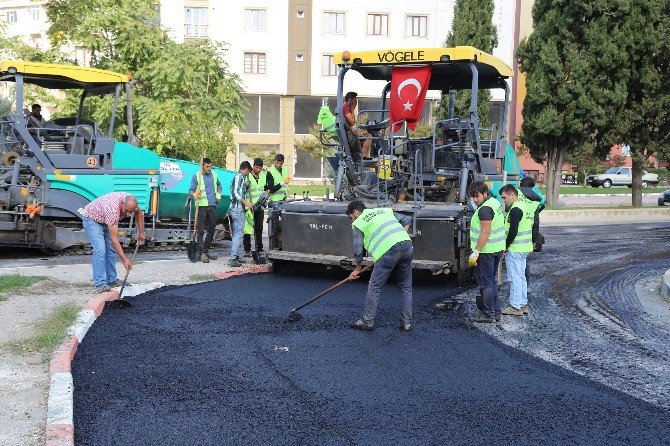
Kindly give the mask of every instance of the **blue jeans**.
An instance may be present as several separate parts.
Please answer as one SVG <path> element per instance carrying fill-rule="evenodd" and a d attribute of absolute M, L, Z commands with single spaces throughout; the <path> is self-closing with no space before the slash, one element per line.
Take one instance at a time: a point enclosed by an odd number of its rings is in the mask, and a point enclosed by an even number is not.
<path fill-rule="evenodd" d="M 403 241 L 396 244 L 375 263 L 369 283 L 366 298 L 363 320 L 367 322 L 373 322 L 376 314 L 379 298 L 381 290 L 394 268 L 397 270 L 397 281 L 400 292 L 400 312 L 403 323 L 411 323 L 412 319 L 412 270 L 413 248 L 410 241 Z"/>
<path fill-rule="evenodd" d="M 498 293 L 497 272 L 502 255 L 501 251 L 497 253 L 480 253 L 477 264 L 475 268 L 475 274 L 477 282 L 480 288 L 480 298 L 477 299 L 477 307 L 483 312 L 486 317 L 493 317 L 501 315 L 501 305 Z"/>
<path fill-rule="evenodd" d="M 511 306 L 518 309 L 527 304 L 527 283 L 525 274 L 526 264 L 528 253 L 514 252 L 508 251 L 505 257 L 506 268 L 509 282 L 510 280 L 510 293 L 509 298 Z"/>
<path fill-rule="evenodd" d="M 245 220 L 245 212 L 243 206 L 237 206 L 230 209 L 230 216 L 232 235 L 232 242 L 230 255 L 230 259 L 233 259 L 239 256 L 240 247 L 243 241 L 243 237 Z"/>
<path fill-rule="evenodd" d="M 112 244 L 107 225 L 99 223 L 86 217 L 82 217 L 83 221 L 83 226 L 86 231 L 93 249 L 93 255 L 92 264 L 94 285 L 99 286 L 114 282 L 117 278 L 116 267 L 117 254 Z"/>

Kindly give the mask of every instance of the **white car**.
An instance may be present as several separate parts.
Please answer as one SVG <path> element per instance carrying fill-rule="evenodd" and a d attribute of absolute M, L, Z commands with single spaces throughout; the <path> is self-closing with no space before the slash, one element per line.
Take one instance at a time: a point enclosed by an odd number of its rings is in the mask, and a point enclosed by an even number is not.
<path fill-rule="evenodd" d="M 632 167 L 612 167 L 602 174 L 596 175 L 591 175 L 587 177 L 587 183 L 594 187 L 604 186 L 604 188 L 608 188 L 614 185 L 624 185 L 632 188 Z M 658 184 L 658 174 L 643 172 L 642 183 L 642 187 L 654 186 Z"/>

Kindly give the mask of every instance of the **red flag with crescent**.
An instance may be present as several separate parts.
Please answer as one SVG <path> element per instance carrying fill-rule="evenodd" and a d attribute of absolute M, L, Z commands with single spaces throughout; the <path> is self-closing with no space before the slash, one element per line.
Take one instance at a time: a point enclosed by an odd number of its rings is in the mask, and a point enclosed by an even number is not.
<path fill-rule="evenodd" d="M 415 67 L 408 67 L 394 66 L 392 69 L 392 76 L 390 96 L 390 119 L 392 123 L 406 119 L 409 129 L 414 131 L 422 112 L 429 83 L 431 74 L 431 65 Z M 396 130 L 400 128 L 402 124 L 396 124 Z"/>

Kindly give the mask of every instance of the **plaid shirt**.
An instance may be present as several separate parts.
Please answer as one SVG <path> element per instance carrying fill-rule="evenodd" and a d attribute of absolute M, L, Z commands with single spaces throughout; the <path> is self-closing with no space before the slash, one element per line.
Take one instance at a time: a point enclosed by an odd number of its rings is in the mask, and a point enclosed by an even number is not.
<path fill-rule="evenodd" d="M 123 192 L 112 192 L 99 197 L 85 206 L 83 214 L 84 216 L 101 224 L 105 224 L 110 227 L 117 227 L 120 219 L 130 216 L 132 212 L 123 212 L 123 201 L 130 194 Z"/>
<path fill-rule="evenodd" d="M 244 206 L 241 201 L 247 199 L 247 188 L 246 179 L 244 175 L 239 171 L 235 176 L 231 185 L 231 208 L 236 208 Z"/>

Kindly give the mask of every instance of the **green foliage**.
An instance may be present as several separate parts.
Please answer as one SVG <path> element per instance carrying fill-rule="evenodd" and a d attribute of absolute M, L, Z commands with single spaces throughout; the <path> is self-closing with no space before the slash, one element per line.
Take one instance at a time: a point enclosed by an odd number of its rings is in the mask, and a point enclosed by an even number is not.
<path fill-rule="evenodd" d="M 649 173 L 654 173 L 658 175 L 659 183 L 659 185 L 666 185 L 670 184 L 670 169 L 668 168 L 645 168 L 645 170 Z"/>
<path fill-rule="evenodd" d="M 21 290 L 47 278 L 43 276 L 25 276 L 17 274 L 10 274 L 6 275 L 0 276 L 0 296 L 2 295 L 1 293 L 9 293 Z"/>
<path fill-rule="evenodd" d="M 322 158 L 331 154 L 332 150 L 320 143 L 319 136 L 318 126 L 315 125 L 310 128 L 310 136 L 304 137 L 296 140 L 295 143 L 296 148 L 307 154 L 313 158 Z"/>
<path fill-rule="evenodd" d="M 154 149 L 161 155 L 196 160 L 204 153 L 217 164 L 225 164 L 225 155 L 234 147 L 231 127 L 244 125 L 246 102 L 241 96 L 243 91 L 239 77 L 229 71 L 225 58 L 225 46 L 204 40 L 196 40 L 177 45 L 157 24 L 158 20 L 157 9 L 151 0 L 52 0 L 45 5 L 51 25 L 49 36 L 56 45 L 68 43 L 86 47 L 91 52 L 91 65 L 97 68 L 132 74 L 138 81 L 133 93 L 134 126 L 143 146 Z M 87 101 L 85 115 L 108 128 L 112 97 Z M 125 108 L 121 107 L 117 113 L 115 136 L 119 138 L 127 133 L 125 122 Z M 70 115 L 76 110 L 77 98 L 69 95 L 60 105 L 61 114 Z"/>
<path fill-rule="evenodd" d="M 279 152 L 275 150 L 268 150 L 261 146 L 250 146 L 245 149 L 244 152 L 247 157 L 251 159 L 260 158 L 263 160 L 263 164 L 267 169 L 271 166 L 274 161 L 275 157 Z"/>
<path fill-rule="evenodd" d="M 411 136 L 414 138 L 425 138 L 433 136 L 433 129 L 431 124 L 420 122 L 417 126 L 414 131 L 411 132 Z"/>
<path fill-rule="evenodd" d="M 492 53 L 498 42 L 496 27 L 492 23 L 495 5 L 493 0 L 456 0 L 454 7 L 454 19 L 451 30 L 448 35 L 445 42 L 445 47 L 464 46 L 472 46 L 488 53 Z M 491 95 L 489 90 L 479 90 L 477 107 L 478 111 L 480 127 L 487 127 L 489 123 L 489 104 Z M 471 90 L 463 90 L 456 93 L 454 117 L 464 117 L 469 115 Z M 448 115 L 449 93 L 445 91 L 436 112 L 440 119 L 445 119 Z"/>
<path fill-rule="evenodd" d="M 9 344 L 10 351 L 16 354 L 36 352 L 41 352 L 45 353 L 51 351 L 60 345 L 67 335 L 68 327 L 75 322 L 79 309 L 77 306 L 68 305 L 58 307 L 46 318 L 35 324 L 35 334 L 29 338 Z"/>

